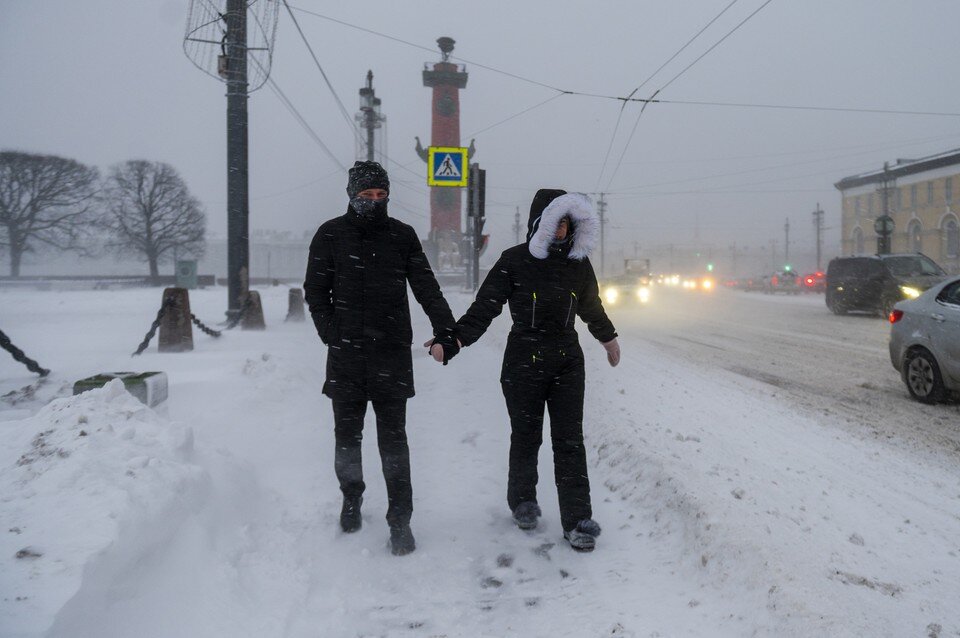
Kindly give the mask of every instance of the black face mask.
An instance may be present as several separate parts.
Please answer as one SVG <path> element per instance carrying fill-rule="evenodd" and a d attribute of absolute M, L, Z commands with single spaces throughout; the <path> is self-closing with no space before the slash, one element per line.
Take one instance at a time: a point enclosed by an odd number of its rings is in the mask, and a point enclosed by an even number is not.
<path fill-rule="evenodd" d="M 358 197 L 354 197 L 350 199 L 350 204 L 354 211 L 362 217 L 374 219 L 386 216 L 389 198 L 385 198 L 377 200 Z"/>

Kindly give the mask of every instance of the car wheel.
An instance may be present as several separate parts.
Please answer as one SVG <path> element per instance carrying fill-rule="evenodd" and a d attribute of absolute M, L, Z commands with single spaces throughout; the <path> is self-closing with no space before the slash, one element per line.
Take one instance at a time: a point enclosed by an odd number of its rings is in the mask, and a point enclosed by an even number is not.
<path fill-rule="evenodd" d="M 847 311 L 839 302 L 835 300 L 831 300 L 827 305 L 829 310 L 834 314 L 839 316 L 846 315 Z"/>
<path fill-rule="evenodd" d="M 945 389 L 939 367 L 933 355 L 926 350 L 918 349 L 908 353 L 904 367 L 904 380 L 908 390 L 913 398 L 921 402 L 933 404 L 943 400 L 945 393 Z"/>

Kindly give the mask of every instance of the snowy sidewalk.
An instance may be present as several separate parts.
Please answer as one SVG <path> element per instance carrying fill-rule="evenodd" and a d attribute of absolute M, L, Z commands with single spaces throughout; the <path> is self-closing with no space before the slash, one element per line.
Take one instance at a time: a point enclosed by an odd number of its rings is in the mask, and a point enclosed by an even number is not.
<path fill-rule="evenodd" d="M 269 329 L 264 333 L 234 332 L 216 341 L 197 334 L 193 354 L 127 356 L 141 336 L 143 307 L 154 303 L 155 291 L 69 293 L 65 298 L 77 312 L 69 320 L 50 311 L 65 295 L 18 293 L 8 326 L 25 343 L 39 343 L 33 355 L 65 378 L 91 372 L 130 368 L 167 370 L 172 381 L 169 405 L 153 415 L 109 393 L 64 399 L 32 418 L 0 425 L 17 436 L 3 438 L 0 517 L 4 522 L 0 585 L 0 634 L 70 636 L 547 636 L 955 635 L 960 629 L 960 481 L 956 472 L 845 438 L 839 430 L 787 411 L 769 386 L 667 360 L 652 344 L 626 340 L 622 366 L 610 370 L 597 343 L 582 337 L 588 364 L 586 435 L 595 513 L 604 530 L 594 554 L 578 555 L 562 542 L 548 442 L 540 458 L 542 525 L 535 533 L 519 532 L 510 521 L 504 498 L 509 430 L 498 381 L 507 317 L 498 319 L 484 338 L 443 368 L 415 350 L 417 393 L 408 410 L 418 551 L 407 557 L 392 557 L 387 549 L 386 500 L 369 410 L 363 456 L 367 490 L 362 531 L 350 536 L 338 532 L 339 493 L 332 470 L 333 438 L 330 402 L 320 394 L 324 352 L 309 324 L 284 324 L 286 289 L 263 290 Z M 43 456 L 50 469 L 43 484 L 16 463 L 40 433 L 52 429 L 47 438 L 71 454 Z M 100 427 L 134 411 L 134 435 L 77 434 L 79 414 Z M 190 300 L 200 318 L 214 318 L 225 296 L 220 290 L 195 292 Z M 96 329 L 103 304 L 119 309 L 109 330 Z M 414 305 L 415 340 L 429 336 L 426 321 Z M 25 373 L 3 363 L 0 380 L 25 377 Z M 96 349 L 70 339 L 70 334 L 94 334 Z M 95 471 L 104 489 L 76 482 Z M 43 555 L 17 559 L 15 553 L 27 545 Z M 469 299 L 451 294 L 455 312 L 463 311 Z M 39 406 L 28 403 L 13 415 L 21 418 Z"/>

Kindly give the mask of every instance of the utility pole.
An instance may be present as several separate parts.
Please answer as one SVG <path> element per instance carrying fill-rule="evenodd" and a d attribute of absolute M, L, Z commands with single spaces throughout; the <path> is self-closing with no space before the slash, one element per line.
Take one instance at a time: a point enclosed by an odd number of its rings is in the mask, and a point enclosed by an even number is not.
<path fill-rule="evenodd" d="M 386 119 L 381 113 L 381 100 L 375 96 L 375 92 L 372 85 L 373 75 L 372 70 L 368 70 L 366 86 L 359 90 L 360 100 L 360 112 L 355 117 L 360 127 L 366 130 L 366 161 L 375 161 L 375 144 L 374 131 L 382 126 L 382 122 Z"/>
<path fill-rule="evenodd" d="M 515 220 L 513 228 L 515 237 L 514 245 L 518 245 L 520 242 L 520 233 L 521 229 L 520 220 L 519 206 L 516 207 Z"/>
<path fill-rule="evenodd" d="M 789 265 L 790 234 L 790 223 L 788 217 L 785 222 L 784 231 L 785 229 L 785 254 L 784 259 L 785 265 Z"/>
<path fill-rule="evenodd" d="M 771 260 L 772 270 L 775 271 L 777 270 L 777 257 L 776 259 L 777 251 L 777 241 L 774 239 L 770 239 L 771 255 Z"/>
<path fill-rule="evenodd" d="M 883 215 L 875 220 L 874 225 L 874 229 L 878 236 L 877 241 L 877 254 L 889 254 L 891 251 L 891 236 L 894 230 L 894 221 L 890 214 L 890 208 L 889 195 L 893 187 L 891 185 L 892 180 L 889 175 L 889 163 L 884 162 L 883 176 L 881 184 L 881 196 L 883 211 Z"/>
<path fill-rule="evenodd" d="M 479 261 L 483 246 L 483 237 L 482 233 L 485 223 L 485 170 L 479 168 L 479 164 L 471 164 L 469 168 L 467 194 L 467 205 L 468 233 L 470 238 L 471 254 L 471 260 L 467 267 L 467 276 L 468 284 L 475 292 L 479 286 Z"/>
<path fill-rule="evenodd" d="M 731 253 L 731 276 L 735 278 L 738 274 L 737 269 L 737 246 L 735 241 L 730 247 Z"/>
<path fill-rule="evenodd" d="M 813 213 L 816 236 L 816 269 L 819 273 L 822 269 L 821 265 L 822 261 L 821 249 L 824 211 L 821 209 L 818 201 L 816 209 Z"/>
<path fill-rule="evenodd" d="M 601 280 L 605 278 L 605 247 L 604 242 L 605 234 L 604 230 L 606 222 L 605 213 L 607 204 L 604 200 L 604 192 L 599 194 L 598 208 L 600 227 L 600 278 Z"/>
<path fill-rule="evenodd" d="M 248 126 L 247 37 L 246 26 L 247 4 L 244 0 L 227 0 L 225 45 L 227 98 L 227 152 L 228 218 L 227 222 L 228 248 L 228 318 L 233 319 L 241 312 L 243 302 L 249 290 L 249 211 L 248 188 Z"/>

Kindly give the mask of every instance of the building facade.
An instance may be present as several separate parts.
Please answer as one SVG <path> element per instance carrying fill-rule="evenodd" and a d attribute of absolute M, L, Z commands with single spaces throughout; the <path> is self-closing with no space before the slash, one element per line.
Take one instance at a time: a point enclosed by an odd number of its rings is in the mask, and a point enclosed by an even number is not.
<path fill-rule="evenodd" d="M 884 169 L 844 178 L 835 184 L 842 197 L 842 255 L 877 253 L 877 235 L 874 229 L 874 221 L 884 214 L 883 184 L 887 184 L 887 209 L 895 224 L 891 242 L 891 251 L 896 253 L 921 252 L 933 259 L 951 274 L 960 274 L 960 149 L 915 160 L 900 160 Z"/>

